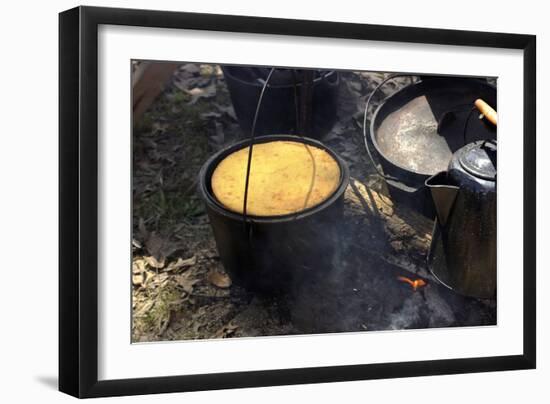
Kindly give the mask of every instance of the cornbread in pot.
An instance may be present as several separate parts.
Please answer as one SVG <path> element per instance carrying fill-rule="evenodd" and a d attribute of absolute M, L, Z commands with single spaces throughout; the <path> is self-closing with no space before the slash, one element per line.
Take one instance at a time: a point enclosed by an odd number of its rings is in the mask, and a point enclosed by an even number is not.
<path fill-rule="evenodd" d="M 255 216 L 279 216 L 295 213 L 316 206 L 330 197 L 336 190 L 340 181 L 340 167 L 334 158 L 326 151 L 318 147 L 299 142 L 282 140 L 256 144 L 253 147 L 247 202 L 247 214 Z M 212 190 L 215 197 L 224 207 L 233 212 L 243 214 L 244 194 L 249 147 L 245 147 L 229 155 L 220 162 L 214 171 L 211 180 Z"/>

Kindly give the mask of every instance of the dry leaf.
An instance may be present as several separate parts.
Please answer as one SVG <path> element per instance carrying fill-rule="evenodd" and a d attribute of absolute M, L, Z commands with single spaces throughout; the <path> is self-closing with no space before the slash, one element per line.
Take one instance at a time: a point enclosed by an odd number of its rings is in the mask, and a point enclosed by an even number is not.
<path fill-rule="evenodd" d="M 142 273 L 131 276 L 133 277 L 132 278 L 132 282 L 134 286 L 141 286 L 143 283 L 145 279 L 145 275 Z"/>
<path fill-rule="evenodd" d="M 139 310 L 134 313 L 135 317 L 140 317 L 142 316 L 152 308 L 155 302 L 154 300 L 148 300 L 150 301 L 146 301 L 144 304 Z"/>
<path fill-rule="evenodd" d="M 150 266 L 157 269 L 161 269 L 163 268 L 165 264 L 165 261 L 164 256 L 159 262 L 156 257 L 152 256 L 145 256 L 144 259 L 147 263 Z"/>
<path fill-rule="evenodd" d="M 216 118 L 216 119 L 221 117 L 221 113 L 220 113 L 212 111 L 211 112 L 207 112 L 203 113 L 200 114 L 201 119 L 203 119 L 207 120 L 211 118 Z"/>
<path fill-rule="evenodd" d="M 195 87 L 190 90 L 184 90 L 193 97 L 191 99 L 188 103 L 188 105 L 193 105 L 199 100 L 202 98 L 210 98 L 215 96 L 216 94 L 216 87 L 214 83 L 202 88 Z"/>
<path fill-rule="evenodd" d="M 196 256 L 187 259 L 183 259 L 179 258 L 175 262 L 171 262 L 164 270 L 165 271 L 176 271 L 182 268 L 192 266 L 196 264 L 197 260 Z"/>
<path fill-rule="evenodd" d="M 220 288 L 228 288 L 230 287 L 232 283 L 231 279 L 227 274 L 216 271 L 214 270 L 208 273 L 207 279 L 210 283 Z"/>
<path fill-rule="evenodd" d="M 141 249 L 142 247 L 141 243 L 137 240 L 134 237 L 132 240 L 132 246 L 137 249 Z"/>
<path fill-rule="evenodd" d="M 230 322 L 230 323 L 224 326 L 215 333 L 214 338 L 225 338 L 233 334 L 238 327 L 238 326 Z"/>
<path fill-rule="evenodd" d="M 177 283 L 185 292 L 189 294 L 193 291 L 193 287 L 199 280 L 195 278 L 193 278 L 193 275 L 189 271 L 187 272 L 182 273 L 184 274 L 174 276 Z"/>
<path fill-rule="evenodd" d="M 133 274 L 139 274 L 145 272 L 146 268 L 146 264 L 145 260 L 141 259 L 135 259 L 132 263 L 132 270 Z"/>

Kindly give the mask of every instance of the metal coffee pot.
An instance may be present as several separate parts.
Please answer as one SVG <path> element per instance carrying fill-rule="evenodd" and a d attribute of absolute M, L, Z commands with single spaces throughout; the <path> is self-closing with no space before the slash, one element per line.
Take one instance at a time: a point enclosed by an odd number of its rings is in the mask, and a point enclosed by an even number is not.
<path fill-rule="evenodd" d="M 436 174 L 426 180 L 425 184 L 430 190 L 437 212 L 428 259 L 428 266 L 433 275 L 443 284 L 460 294 L 480 298 L 494 298 L 496 293 L 496 142 L 484 140 L 468 144 L 455 152 L 449 164 L 447 171 Z"/>

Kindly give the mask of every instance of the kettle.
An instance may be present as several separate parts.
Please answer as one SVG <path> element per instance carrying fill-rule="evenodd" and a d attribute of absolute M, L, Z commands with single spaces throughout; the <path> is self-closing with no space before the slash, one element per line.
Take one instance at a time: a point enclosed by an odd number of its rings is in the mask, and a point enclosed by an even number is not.
<path fill-rule="evenodd" d="M 430 189 L 437 213 L 432 235 L 432 239 L 427 261 L 429 270 L 442 284 L 462 295 L 480 298 L 494 298 L 496 294 L 496 153 L 496 140 L 483 140 L 467 144 L 454 153 L 449 164 L 447 171 L 437 173 L 426 180 L 425 185 Z"/>

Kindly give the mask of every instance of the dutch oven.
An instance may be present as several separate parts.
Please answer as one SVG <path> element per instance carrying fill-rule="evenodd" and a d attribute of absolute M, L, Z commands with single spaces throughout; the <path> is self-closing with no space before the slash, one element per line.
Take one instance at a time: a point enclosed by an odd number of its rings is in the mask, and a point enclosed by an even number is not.
<path fill-rule="evenodd" d="M 373 160 L 374 166 L 386 180 L 390 196 L 399 203 L 405 204 L 432 219 L 435 217 L 435 209 L 430 192 L 424 182 L 431 176 L 446 169 L 454 152 L 466 144 L 474 141 L 496 139 L 496 128 L 484 120 L 468 119 L 476 99 L 480 98 L 496 109 L 496 87 L 490 84 L 485 79 L 436 76 L 423 76 L 420 81 L 405 87 L 386 98 L 378 107 L 370 120 L 370 136 L 367 136 L 367 116 L 369 104 L 374 94 L 388 81 L 398 77 L 406 77 L 410 75 L 398 74 L 389 77 L 380 83 L 370 96 L 365 109 L 364 124 L 364 139 L 368 154 L 372 160 L 375 155 L 380 163 L 381 171 Z"/>
<path fill-rule="evenodd" d="M 276 69 L 269 82 L 268 88 L 262 102 L 262 111 L 257 118 L 256 132 L 261 136 L 270 134 L 291 133 L 298 133 L 297 115 L 300 111 L 299 100 L 302 90 L 302 70 L 286 69 Z M 260 93 L 270 70 L 270 68 L 230 66 L 221 66 L 239 124 L 246 137 L 250 136 L 255 110 Z M 337 119 L 337 104 L 339 81 L 339 74 L 335 71 L 315 70 L 312 87 L 312 124 L 311 133 L 317 138 L 321 138 L 331 130 Z"/>
<path fill-rule="evenodd" d="M 279 216 L 248 216 L 228 210 L 218 201 L 213 193 L 211 182 L 213 173 L 218 164 L 227 156 L 250 145 L 250 140 L 241 141 L 222 150 L 210 157 L 201 168 L 199 182 L 200 192 L 204 201 L 222 264 L 234 282 L 250 290 L 267 294 L 277 294 L 290 291 L 308 281 L 311 273 L 326 270 L 332 267 L 339 241 L 338 225 L 342 224 L 344 192 L 349 182 L 349 174 L 348 167 L 340 157 L 327 146 L 313 139 L 289 135 L 269 135 L 256 138 L 255 144 L 276 141 L 287 141 L 300 142 L 315 146 L 326 151 L 337 163 L 340 169 L 340 180 L 336 190 L 326 199 L 317 205 L 296 213 Z"/>

